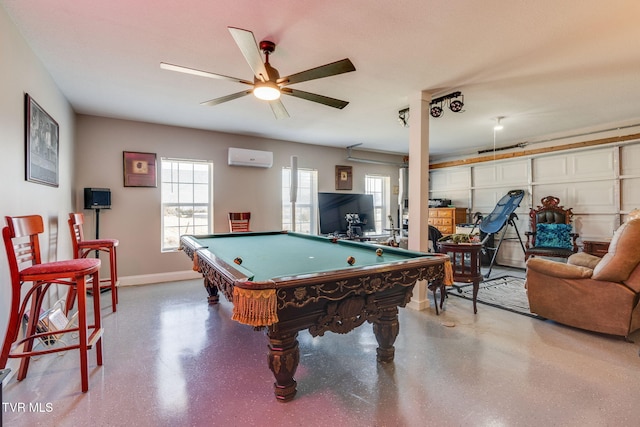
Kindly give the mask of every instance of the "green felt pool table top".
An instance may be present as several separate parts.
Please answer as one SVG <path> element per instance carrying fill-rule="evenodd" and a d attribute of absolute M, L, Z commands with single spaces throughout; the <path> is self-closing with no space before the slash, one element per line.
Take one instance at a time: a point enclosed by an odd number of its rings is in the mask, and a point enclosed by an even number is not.
<path fill-rule="evenodd" d="M 400 262 L 419 257 L 431 257 L 435 255 L 372 244 L 343 240 L 335 241 L 326 237 L 287 232 L 265 232 L 263 233 L 240 233 L 218 234 L 203 236 L 182 236 L 193 240 L 198 246 L 207 248 L 198 249 L 199 254 L 204 250 L 222 260 L 246 276 L 250 281 L 263 281 L 279 278 L 355 268 L 382 265 Z M 348 257 L 355 257 L 354 265 L 349 265 L 347 261 Z M 382 255 L 375 254 L 378 248 L 382 248 Z M 240 257 L 242 261 L 240 265 L 233 261 Z"/>

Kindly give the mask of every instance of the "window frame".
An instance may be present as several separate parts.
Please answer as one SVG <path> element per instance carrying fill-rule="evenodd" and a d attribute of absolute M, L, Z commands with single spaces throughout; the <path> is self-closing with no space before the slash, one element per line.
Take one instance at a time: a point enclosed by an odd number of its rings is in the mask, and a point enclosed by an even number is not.
<path fill-rule="evenodd" d="M 380 214 L 380 220 L 376 219 L 376 232 L 366 232 L 365 235 L 381 235 L 385 234 L 384 229 L 390 227 L 388 216 L 393 215 L 391 212 L 391 198 L 390 185 L 391 181 L 390 176 L 381 174 L 365 174 L 365 194 L 374 194 L 374 215 Z M 370 180 L 374 180 L 380 182 L 382 187 L 380 191 L 371 191 L 370 186 Z M 374 193 L 380 193 L 382 201 L 382 203 L 378 205 L 376 203 L 376 197 Z M 380 229 L 378 229 L 378 221 L 380 224 Z"/>
<path fill-rule="evenodd" d="M 161 252 L 173 252 L 179 250 L 180 244 L 179 239 L 182 234 L 210 234 L 213 229 L 214 208 L 213 199 L 213 177 L 214 163 L 208 160 L 161 157 L 160 162 L 160 177 L 161 199 L 160 207 L 161 219 L 161 237 L 160 242 Z M 208 169 L 206 183 L 208 187 L 205 192 L 208 200 L 204 202 L 197 202 L 196 186 L 204 183 L 194 180 L 195 172 L 193 168 L 197 165 L 206 165 Z M 182 206 L 186 212 L 191 209 L 191 225 L 183 226 L 180 222 L 182 217 L 176 215 L 178 219 L 178 225 L 169 225 L 165 223 L 166 218 L 165 211 L 168 207 L 180 209 Z M 191 201 L 187 202 L 176 201 L 166 201 L 166 185 L 172 186 L 176 186 L 178 192 L 186 185 L 191 185 Z M 179 168 L 180 164 L 191 165 L 191 179 L 187 181 L 182 181 L 183 177 Z M 196 224 L 197 208 L 206 208 L 205 224 Z M 172 233 L 168 233 L 169 228 L 177 229 L 178 234 L 176 246 L 166 244 Z M 171 164 L 171 176 L 168 180 L 165 175 L 167 162 Z M 174 169 L 174 164 L 178 164 L 178 170 Z M 188 228 L 183 233 L 182 227 Z M 179 192 L 176 197 L 180 198 Z M 191 226 L 191 233 L 188 232 Z M 200 216 L 199 220 L 204 219 Z"/>
<path fill-rule="evenodd" d="M 317 169 L 305 168 L 298 168 L 298 192 L 295 205 L 296 211 L 296 228 L 295 232 L 313 235 L 317 235 L 319 230 L 318 207 L 318 173 Z M 283 229 L 291 230 L 293 228 L 290 221 L 291 216 L 290 187 L 290 179 L 292 167 L 283 167 L 281 174 L 282 213 L 281 222 Z M 308 203 L 301 203 L 305 195 L 300 192 L 306 187 L 300 184 L 306 181 L 301 177 L 301 173 L 306 173 L 310 174 L 309 185 Z M 307 210 L 309 220 L 304 222 L 300 221 L 302 210 Z M 302 231 L 298 225 L 309 224 L 309 231 Z M 288 212 L 289 221 L 285 223 L 285 218 Z M 287 176 L 284 175 L 287 171 Z"/>

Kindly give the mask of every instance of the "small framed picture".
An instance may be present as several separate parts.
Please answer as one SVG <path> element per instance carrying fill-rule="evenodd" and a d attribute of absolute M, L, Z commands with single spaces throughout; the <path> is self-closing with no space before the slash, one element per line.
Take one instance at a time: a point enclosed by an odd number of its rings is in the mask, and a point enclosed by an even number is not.
<path fill-rule="evenodd" d="M 336 184 L 336 190 L 352 190 L 352 166 L 346 166 L 336 165 L 335 169 L 336 177 L 335 176 Z"/>
<path fill-rule="evenodd" d="M 156 160 L 156 153 L 127 152 L 123 152 L 124 170 L 124 187 L 157 187 Z"/>
<path fill-rule="evenodd" d="M 28 181 L 38 183 L 55 187 L 59 187 L 59 127 L 57 122 L 27 94 L 25 94 L 25 146 L 26 156 L 25 179 Z"/>

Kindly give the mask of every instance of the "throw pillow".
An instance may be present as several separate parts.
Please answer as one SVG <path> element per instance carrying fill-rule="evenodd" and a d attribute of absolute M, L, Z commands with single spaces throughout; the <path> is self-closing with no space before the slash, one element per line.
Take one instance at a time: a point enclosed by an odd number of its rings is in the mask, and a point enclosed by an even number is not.
<path fill-rule="evenodd" d="M 572 245 L 570 233 L 571 233 L 571 224 L 550 224 L 542 223 L 536 225 L 536 234 L 535 247 L 548 247 L 568 249 L 572 249 Z"/>

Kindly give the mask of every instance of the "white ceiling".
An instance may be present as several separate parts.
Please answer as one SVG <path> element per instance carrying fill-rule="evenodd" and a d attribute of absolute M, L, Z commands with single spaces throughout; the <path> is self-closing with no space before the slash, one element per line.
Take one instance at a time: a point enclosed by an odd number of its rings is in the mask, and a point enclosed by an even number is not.
<path fill-rule="evenodd" d="M 639 123 L 640 117 L 640 2 L 635 0 L 501 0 L 339 0 L 187 0 L 112 0 L 108 1 L 48 0 L 0 0 L 2 4 L 77 113 L 221 131 L 338 147 L 362 144 L 359 148 L 398 153 L 408 153 L 409 130 L 398 123 L 398 111 L 409 106 L 409 99 L 426 90 L 436 97 L 462 90 L 466 112 L 457 115 L 446 109 L 441 119 L 430 118 L 430 149 L 433 156 L 465 154 L 493 147 L 495 117 L 504 116 L 505 129 L 495 136 L 497 147 L 549 137 Z M 278 45 L 269 62 L 284 76 L 349 57 L 356 67 L 355 72 L 297 84 L 295 88 L 351 102 L 343 111 L 289 96 L 282 98 L 291 118 L 276 121 L 268 105 L 250 95 L 211 108 L 198 103 L 247 88 L 239 83 L 204 78 L 160 69 L 160 61 L 250 80 L 254 76 L 228 31 L 228 25 L 251 30 L 257 41 L 269 39 Z"/>

